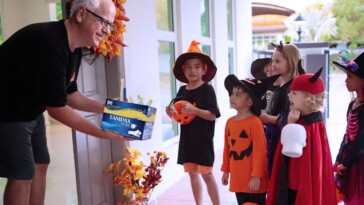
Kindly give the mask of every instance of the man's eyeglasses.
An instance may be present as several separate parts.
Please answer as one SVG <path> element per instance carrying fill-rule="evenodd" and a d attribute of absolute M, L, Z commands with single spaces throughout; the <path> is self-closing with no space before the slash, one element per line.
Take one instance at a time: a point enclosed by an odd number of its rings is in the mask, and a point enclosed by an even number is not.
<path fill-rule="evenodd" d="M 105 28 L 107 28 L 108 25 L 112 31 L 115 28 L 114 25 L 107 20 L 93 12 L 86 8 L 86 12 L 87 11 L 97 18 L 100 22 L 102 27 Z"/>

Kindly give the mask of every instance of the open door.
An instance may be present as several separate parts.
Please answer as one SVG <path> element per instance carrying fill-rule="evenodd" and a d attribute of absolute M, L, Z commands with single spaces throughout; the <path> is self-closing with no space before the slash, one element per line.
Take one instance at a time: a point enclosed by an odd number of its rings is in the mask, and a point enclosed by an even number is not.
<path fill-rule="evenodd" d="M 77 187 L 78 205 L 111 205 L 120 200 L 120 196 L 121 190 L 114 190 L 111 176 L 104 176 L 104 173 L 110 163 L 123 157 L 124 149 L 125 145 L 123 140 L 109 140 L 101 139 L 73 130 L 73 139 Z M 106 58 L 102 56 L 96 57 L 86 53 L 82 60 L 77 82 L 79 91 L 85 95 L 98 101 L 104 102 L 106 98 L 114 98 L 119 96 L 120 90 L 120 79 L 124 77 L 124 68 L 121 57 L 116 57 L 110 62 L 106 62 Z M 96 114 L 81 112 L 84 117 L 100 126 L 101 116 Z M 67 0 L 62 0 L 63 13 L 65 17 L 67 14 L 65 7 Z"/>
<path fill-rule="evenodd" d="M 124 157 L 126 142 L 122 140 L 109 140 L 101 139 L 73 130 L 73 137 L 75 161 L 77 186 L 78 200 L 80 205 L 88 205 L 115 204 L 115 201 L 121 201 L 121 194 L 122 190 L 119 189 L 115 190 L 110 176 L 103 175 L 109 164 Z M 78 76 L 78 90 L 87 96 L 100 101 L 105 101 L 106 98 L 114 98 L 119 96 L 120 88 L 120 78 L 124 78 L 124 67 L 122 62 L 122 58 L 115 58 L 110 62 L 106 62 L 105 58 L 101 56 L 93 59 L 93 56 L 85 56 L 82 60 L 80 72 Z M 80 113 L 85 117 L 94 122 L 96 124 L 100 126 L 101 116 L 95 114 L 85 113 Z"/>
<path fill-rule="evenodd" d="M 79 204 L 88 205 L 114 204 L 113 184 L 109 178 L 102 175 L 112 160 L 111 155 L 111 144 L 110 140 L 99 139 L 74 130 L 73 133 L 73 138 L 75 161 L 78 198 Z M 102 56 L 95 59 L 88 59 L 92 56 L 85 56 L 82 60 L 80 72 L 78 78 L 78 90 L 87 96 L 99 101 L 104 101 L 107 93 L 106 90 L 105 60 Z M 100 124 L 100 116 L 95 114 L 85 113 L 81 113 L 82 115 L 96 124 Z"/>

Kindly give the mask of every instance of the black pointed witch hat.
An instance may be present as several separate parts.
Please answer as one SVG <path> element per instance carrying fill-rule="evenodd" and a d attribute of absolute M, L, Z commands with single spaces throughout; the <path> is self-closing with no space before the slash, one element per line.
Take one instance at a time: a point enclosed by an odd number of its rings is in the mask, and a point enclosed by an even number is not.
<path fill-rule="evenodd" d="M 235 85 L 236 86 L 242 86 L 246 92 L 248 92 L 253 101 L 253 105 L 251 109 L 251 110 L 255 115 L 260 116 L 261 112 L 261 99 L 264 94 L 265 94 L 269 86 L 273 84 L 278 78 L 281 75 L 275 75 L 270 77 L 259 79 L 249 79 L 239 80 L 235 75 L 231 74 L 226 77 L 224 83 L 225 87 L 229 93 L 230 96 Z"/>
<path fill-rule="evenodd" d="M 206 68 L 205 74 L 203 75 L 202 79 L 204 82 L 208 82 L 212 80 L 217 72 L 217 68 L 215 64 L 212 60 L 208 55 L 204 54 L 198 46 L 201 43 L 194 40 L 191 43 L 189 48 L 187 52 L 182 54 L 176 59 L 175 64 L 173 68 L 173 72 L 177 80 L 178 80 L 184 83 L 188 83 L 188 80 L 184 74 L 183 70 L 183 66 L 185 62 L 189 59 L 196 58 L 200 59 L 203 63 L 205 65 L 204 68 Z"/>
<path fill-rule="evenodd" d="M 345 72 L 350 72 L 359 77 L 363 79 L 364 79 L 364 52 L 359 55 L 354 61 L 350 61 L 347 59 L 348 57 L 345 58 L 342 56 L 345 51 L 347 54 L 347 51 L 343 50 L 344 51 L 340 51 L 339 55 L 341 59 L 340 60 L 339 62 L 333 61 L 333 64 L 337 66 L 337 67 Z"/>
<path fill-rule="evenodd" d="M 251 65 L 251 73 L 254 78 L 258 79 L 267 77 L 266 73 L 264 71 L 265 67 L 270 63 L 272 62 L 271 58 L 260 58 L 255 60 L 254 60 Z"/>

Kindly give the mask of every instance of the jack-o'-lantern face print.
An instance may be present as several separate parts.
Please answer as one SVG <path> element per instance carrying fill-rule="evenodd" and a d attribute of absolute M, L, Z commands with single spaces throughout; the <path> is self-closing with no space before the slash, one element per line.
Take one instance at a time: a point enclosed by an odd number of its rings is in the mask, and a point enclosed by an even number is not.
<path fill-rule="evenodd" d="M 235 134 L 230 132 L 230 130 L 228 130 L 228 136 L 230 151 L 230 158 L 234 160 L 242 160 L 246 157 L 250 157 L 253 149 L 253 146 L 251 138 L 249 137 L 245 131 L 246 130 L 242 130 L 239 134 L 237 133 Z"/>
<path fill-rule="evenodd" d="M 177 123 L 184 124 L 188 124 L 194 119 L 196 115 L 191 113 L 190 114 L 184 113 L 182 112 L 182 108 L 183 104 L 188 103 L 189 103 L 188 101 L 184 100 L 180 100 L 176 102 L 172 105 L 175 111 L 172 115 L 173 121 L 174 119 Z M 196 106 L 196 103 L 193 103 L 193 106 Z"/>

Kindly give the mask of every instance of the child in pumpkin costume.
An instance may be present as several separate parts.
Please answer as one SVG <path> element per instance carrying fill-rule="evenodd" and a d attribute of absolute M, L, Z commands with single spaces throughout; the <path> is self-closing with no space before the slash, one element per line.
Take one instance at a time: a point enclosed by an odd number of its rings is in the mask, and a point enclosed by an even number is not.
<path fill-rule="evenodd" d="M 267 161 L 267 147 L 263 125 L 259 117 L 261 110 L 261 98 L 266 92 L 268 88 L 280 76 L 278 75 L 257 80 L 238 80 L 235 75 L 228 75 L 225 80 L 225 86 L 229 94 L 231 107 L 237 110 L 237 114 L 227 120 L 225 128 L 225 139 L 223 155 L 223 163 L 220 170 L 223 171 L 222 184 L 227 185 L 230 176 L 230 191 L 235 193 L 239 205 L 248 202 L 264 205 L 265 201 L 268 182 Z"/>
<path fill-rule="evenodd" d="M 220 204 L 220 202 L 217 185 L 214 177 L 212 173 L 212 168 L 214 161 L 214 147 L 213 142 L 215 123 L 215 119 L 221 116 L 218 108 L 216 96 L 213 87 L 207 83 L 215 76 L 217 69 L 210 57 L 202 53 L 198 46 L 199 42 L 192 41 L 188 52 L 181 54 L 177 59 L 173 68 L 173 72 L 177 80 L 187 84 L 180 87 L 176 97 L 183 97 L 183 99 L 189 101 L 182 106 L 182 112 L 188 114 L 193 114 L 197 116 L 187 124 L 181 124 L 181 129 L 177 163 L 183 165 L 185 172 L 189 173 L 192 188 L 196 204 L 202 204 L 202 188 L 200 174 L 207 187 L 211 200 L 214 205 Z M 169 105 L 165 110 L 170 117 L 174 112 Z"/>
<path fill-rule="evenodd" d="M 274 156 L 272 174 L 270 179 L 267 200 L 267 205 L 274 205 L 278 204 L 287 205 L 333 205 L 337 204 L 336 199 L 331 155 L 325 126 L 323 120 L 321 110 L 324 106 L 324 101 L 325 91 L 323 82 L 320 76 L 322 68 L 315 74 L 303 74 L 296 77 L 292 82 L 288 96 L 290 103 L 290 111 L 287 119 L 287 123 L 295 123 L 302 126 L 306 133 L 305 147 L 302 150 L 302 155 L 299 157 L 289 157 L 282 154 L 283 145 L 279 141 Z"/>

